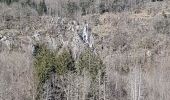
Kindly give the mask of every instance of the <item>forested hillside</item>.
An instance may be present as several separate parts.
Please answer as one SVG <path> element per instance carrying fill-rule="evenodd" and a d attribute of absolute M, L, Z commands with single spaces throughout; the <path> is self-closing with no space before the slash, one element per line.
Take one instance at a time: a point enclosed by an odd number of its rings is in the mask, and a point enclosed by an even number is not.
<path fill-rule="evenodd" d="M 0 100 L 170 100 L 170 18 L 170 0 L 0 0 Z"/>

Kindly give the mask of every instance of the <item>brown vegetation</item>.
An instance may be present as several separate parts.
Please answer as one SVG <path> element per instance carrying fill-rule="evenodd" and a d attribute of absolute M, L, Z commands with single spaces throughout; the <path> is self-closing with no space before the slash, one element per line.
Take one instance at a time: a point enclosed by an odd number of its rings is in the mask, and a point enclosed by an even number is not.
<path fill-rule="evenodd" d="M 0 0 L 0 99 L 5 100 L 80 100 L 170 100 L 169 84 L 170 80 L 169 76 L 170 68 L 169 69 L 170 53 L 170 15 L 170 2 L 167 0 L 160 2 L 151 2 L 151 0 Z M 94 36 L 94 42 L 93 47 L 90 48 L 87 43 L 83 42 L 81 34 L 82 34 L 85 22 L 88 26 L 87 31 Z"/>

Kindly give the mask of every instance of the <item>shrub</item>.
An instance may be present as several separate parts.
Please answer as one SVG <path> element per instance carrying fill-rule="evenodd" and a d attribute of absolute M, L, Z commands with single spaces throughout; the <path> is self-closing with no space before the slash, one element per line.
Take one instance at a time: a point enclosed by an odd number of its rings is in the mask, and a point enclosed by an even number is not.
<path fill-rule="evenodd" d="M 62 53 L 56 56 L 56 63 L 55 61 L 56 70 L 59 75 L 64 75 L 62 74 L 67 73 L 67 71 L 75 72 L 75 68 L 74 61 L 70 52 L 66 50 L 65 49 Z"/>
<path fill-rule="evenodd" d="M 157 21 L 156 21 L 153 26 L 157 33 L 165 34 L 169 34 L 170 32 L 169 28 L 170 30 L 170 21 L 167 19 L 161 19 Z"/>
<path fill-rule="evenodd" d="M 68 72 L 69 71 L 73 72 L 74 70 L 75 72 L 74 61 L 70 52 L 66 50 L 65 50 L 60 54 L 56 56 L 55 56 L 54 52 L 50 51 L 46 46 L 42 44 L 43 45 L 38 44 L 36 49 L 35 53 L 34 57 L 35 56 L 34 66 L 36 71 L 35 75 L 36 75 L 38 79 L 37 90 L 37 95 L 36 100 L 39 99 L 42 92 L 42 88 L 47 79 L 49 78 L 51 73 L 55 74 L 55 73 L 59 75 L 62 75 Z"/>
<path fill-rule="evenodd" d="M 20 0 L 0 0 L 0 2 L 7 3 L 5 4 L 9 5 L 14 2 L 18 2 Z"/>
<path fill-rule="evenodd" d="M 80 0 L 80 1 L 79 5 L 81 9 L 82 15 L 86 15 L 88 13 L 87 9 L 88 11 L 88 8 L 91 8 L 89 7 L 93 5 L 94 0 Z"/>
<path fill-rule="evenodd" d="M 36 74 L 35 72 L 37 79 L 38 77 L 37 91 L 37 95 L 36 100 L 38 100 L 40 97 L 41 92 L 42 94 L 42 89 L 43 85 L 45 82 L 49 77 L 49 73 L 54 67 L 55 57 L 53 53 L 49 51 L 45 45 L 37 45 L 38 48 L 36 48 L 36 52 L 34 64 L 34 67 L 36 71 L 35 70 Z"/>
<path fill-rule="evenodd" d="M 38 11 L 39 15 L 47 14 L 47 7 L 44 0 L 40 2 L 37 8 L 37 13 Z"/>
<path fill-rule="evenodd" d="M 35 58 L 34 66 L 36 70 L 37 78 L 38 76 L 39 82 L 40 84 L 44 83 L 49 77 L 49 75 L 48 75 L 51 70 L 55 64 L 55 58 L 54 53 L 50 52 L 45 45 L 38 45 L 36 49 L 36 53 Z"/>
<path fill-rule="evenodd" d="M 96 74 L 97 75 L 99 70 L 102 69 L 103 65 L 102 60 L 98 57 L 100 56 L 95 55 L 92 51 L 88 50 L 85 51 L 85 52 L 81 54 L 79 60 L 78 64 L 78 68 L 77 68 L 79 73 L 82 74 L 82 72 L 84 69 L 89 72 L 90 76 L 94 79 L 96 78 Z"/>
<path fill-rule="evenodd" d="M 154 47 L 158 44 L 158 40 L 157 42 L 154 38 L 156 37 L 150 37 L 146 36 L 148 37 L 144 37 L 139 41 L 138 46 L 138 48 L 148 49 L 152 49 Z"/>
<path fill-rule="evenodd" d="M 128 36 L 127 33 L 117 33 L 119 34 L 115 34 L 113 38 L 111 39 L 110 46 L 112 47 L 113 51 L 116 51 L 120 49 L 121 50 L 125 49 L 125 47 L 127 46 L 126 50 L 127 49 L 129 49 L 131 48 L 127 45 L 129 45 L 129 41 L 127 40 Z"/>
<path fill-rule="evenodd" d="M 99 13 L 102 14 L 106 12 L 109 12 L 109 8 L 108 5 L 105 4 L 105 2 L 101 2 L 99 6 Z"/>
<path fill-rule="evenodd" d="M 67 13 L 69 16 L 73 15 L 77 12 L 79 8 L 77 4 L 78 3 L 72 2 L 68 2 L 66 6 Z"/>
<path fill-rule="evenodd" d="M 35 2 L 30 0 L 26 0 L 21 2 L 22 7 L 24 7 L 28 5 L 31 7 L 33 7 L 31 6 L 35 4 Z"/>
<path fill-rule="evenodd" d="M 66 73 L 68 72 L 66 71 L 75 71 L 74 62 L 74 61 L 70 52 L 66 50 L 65 50 L 60 54 L 55 56 L 55 54 L 51 51 L 49 49 L 48 50 L 46 46 L 42 45 L 38 45 L 36 49 L 35 60 L 34 64 L 38 78 L 40 82 L 40 83 L 44 83 L 49 77 L 49 72 L 53 71 L 54 72 L 58 74 L 58 75 L 62 75 Z"/>

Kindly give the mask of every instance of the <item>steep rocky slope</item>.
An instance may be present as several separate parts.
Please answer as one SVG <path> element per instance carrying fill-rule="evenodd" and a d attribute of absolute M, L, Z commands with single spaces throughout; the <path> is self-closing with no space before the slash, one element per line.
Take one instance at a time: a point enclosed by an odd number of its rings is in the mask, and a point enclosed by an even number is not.
<path fill-rule="evenodd" d="M 170 56 L 170 10 L 169 1 L 162 2 L 148 2 L 140 9 L 116 13 L 106 12 L 102 14 L 88 14 L 76 19 L 50 16 L 48 15 L 38 16 L 35 10 L 28 7 L 22 9 L 16 4 L 9 6 L 1 4 L 1 8 L 6 7 L 6 9 L 0 9 L 1 18 L 0 31 L 0 100 L 82 100 L 169 100 L 170 98 L 169 86 L 170 78 Z"/>

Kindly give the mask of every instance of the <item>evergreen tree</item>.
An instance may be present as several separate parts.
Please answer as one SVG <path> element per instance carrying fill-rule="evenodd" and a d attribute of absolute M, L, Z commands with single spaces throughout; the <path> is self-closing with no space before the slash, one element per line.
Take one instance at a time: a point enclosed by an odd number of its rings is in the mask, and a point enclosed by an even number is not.
<path fill-rule="evenodd" d="M 0 0 L 0 2 L 7 3 L 5 4 L 9 5 L 14 2 L 18 2 L 20 0 Z"/>
<path fill-rule="evenodd" d="M 45 0 L 44 0 L 42 1 L 41 1 L 38 7 L 38 12 L 40 15 L 47 14 L 47 7 L 45 3 Z"/>

